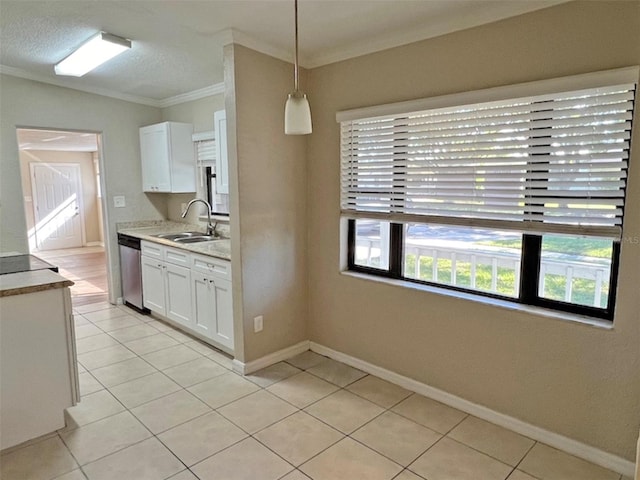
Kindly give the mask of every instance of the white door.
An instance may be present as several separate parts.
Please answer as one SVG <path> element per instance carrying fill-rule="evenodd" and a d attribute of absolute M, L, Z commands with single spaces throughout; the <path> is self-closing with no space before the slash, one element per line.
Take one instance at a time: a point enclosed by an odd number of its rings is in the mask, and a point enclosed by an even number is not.
<path fill-rule="evenodd" d="M 216 279 L 212 283 L 215 306 L 215 330 L 212 338 L 228 348 L 234 349 L 233 326 L 232 287 L 231 281 Z"/>
<path fill-rule="evenodd" d="M 143 296 L 143 306 L 162 315 L 166 315 L 165 288 L 164 264 L 156 259 L 142 255 L 141 258 L 142 280 Z"/>
<path fill-rule="evenodd" d="M 82 192 L 80 178 L 80 166 L 76 164 L 55 164 L 31 163 L 32 189 L 33 191 L 36 245 L 39 250 L 45 250 L 81 247 L 83 242 Z"/>
<path fill-rule="evenodd" d="M 165 282 L 167 295 L 166 298 L 166 316 L 170 319 L 180 323 L 190 328 L 192 315 L 191 308 L 191 281 L 190 270 L 187 268 L 170 264 L 166 264 L 165 269 Z"/>

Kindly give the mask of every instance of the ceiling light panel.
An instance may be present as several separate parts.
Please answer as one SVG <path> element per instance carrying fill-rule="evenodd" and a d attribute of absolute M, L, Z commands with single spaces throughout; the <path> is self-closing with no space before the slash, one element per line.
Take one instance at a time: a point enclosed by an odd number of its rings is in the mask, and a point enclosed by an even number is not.
<path fill-rule="evenodd" d="M 101 32 L 91 38 L 71 54 L 59 63 L 54 66 L 55 74 L 60 75 L 80 77 L 121 53 L 131 48 L 131 41 L 105 32 Z"/>

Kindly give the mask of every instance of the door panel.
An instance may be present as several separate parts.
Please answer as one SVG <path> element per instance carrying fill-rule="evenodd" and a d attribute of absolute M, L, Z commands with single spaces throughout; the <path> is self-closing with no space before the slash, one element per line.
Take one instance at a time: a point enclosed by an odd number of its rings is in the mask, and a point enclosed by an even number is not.
<path fill-rule="evenodd" d="M 166 311 L 166 316 L 170 319 L 183 324 L 191 328 L 191 320 L 192 316 L 191 309 L 191 283 L 190 270 L 187 268 L 165 263 L 167 300 Z"/>
<path fill-rule="evenodd" d="M 155 259 L 144 256 L 141 257 L 142 271 L 142 277 L 143 297 L 144 307 L 149 309 L 162 315 L 166 315 L 165 298 L 164 273 L 163 264 L 159 261 Z"/>
<path fill-rule="evenodd" d="M 79 247 L 83 245 L 83 231 L 80 174 L 79 165 L 67 164 L 40 164 L 32 163 L 31 168 L 34 203 L 35 233 L 38 250 L 45 250 Z"/>

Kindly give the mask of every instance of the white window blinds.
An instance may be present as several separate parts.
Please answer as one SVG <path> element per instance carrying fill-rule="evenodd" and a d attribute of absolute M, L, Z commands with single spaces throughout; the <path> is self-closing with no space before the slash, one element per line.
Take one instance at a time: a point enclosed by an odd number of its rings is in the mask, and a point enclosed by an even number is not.
<path fill-rule="evenodd" d="M 197 167 L 215 167 L 215 146 L 214 131 L 198 133 L 193 135 L 193 140 L 195 144 Z"/>
<path fill-rule="evenodd" d="M 476 226 L 524 231 L 551 232 L 619 238 L 621 233 L 634 101 L 635 82 L 510 99 L 341 121 L 341 207 L 344 216 Z"/>

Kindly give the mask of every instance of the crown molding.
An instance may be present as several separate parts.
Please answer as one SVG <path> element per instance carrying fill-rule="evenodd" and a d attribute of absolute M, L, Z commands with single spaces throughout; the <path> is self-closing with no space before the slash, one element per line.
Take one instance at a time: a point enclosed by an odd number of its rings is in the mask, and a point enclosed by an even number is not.
<path fill-rule="evenodd" d="M 381 34 L 348 48 L 340 47 L 318 55 L 307 56 L 305 68 L 314 68 L 413 43 L 459 31 L 487 24 L 561 4 L 571 0 L 532 0 L 528 2 L 509 2 L 490 4 L 485 5 L 481 11 L 477 11 L 473 16 L 466 15 L 440 22 L 433 22 L 385 35 Z"/>
<path fill-rule="evenodd" d="M 159 100 L 146 97 L 131 95 L 100 88 L 83 86 L 70 85 L 64 80 L 36 74 L 29 72 L 25 70 L 0 64 L 0 74 L 21 78 L 70 89 L 130 102 L 158 108 L 163 108 L 199 99 L 218 94 L 224 93 L 224 82 L 215 84 L 190 92 Z"/>
<path fill-rule="evenodd" d="M 12 76 L 26 79 L 84 92 L 108 97 L 149 106 L 160 108 L 160 101 L 145 97 L 131 95 L 95 87 L 71 85 L 64 80 L 32 73 L 25 70 L 4 65 L 0 65 L 0 73 Z"/>
<path fill-rule="evenodd" d="M 159 107 L 164 108 L 184 103 L 219 94 L 223 94 L 225 90 L 225 85 L 223 81 L 194 91 L 181 94 L 158 101 Z"/>
<path fill-rule="evenodd" d="M 240 31 L 236 29 L 230 28 L 219 33 L 224 40 L 224 45 L 231 44 L 231 43 L 238 44 L 251 49 L 289 63 L 293 63 L 293 55 L 289 50 L 278 47 Z M 302 68 L 309 68 L 308 62 L 305 56 L 300 55 L 299 63 Z"/>

